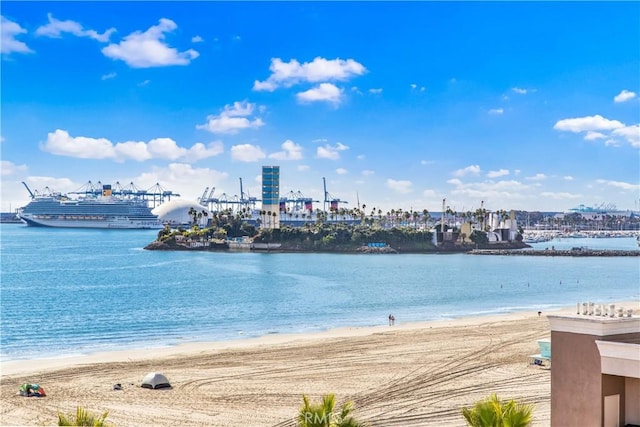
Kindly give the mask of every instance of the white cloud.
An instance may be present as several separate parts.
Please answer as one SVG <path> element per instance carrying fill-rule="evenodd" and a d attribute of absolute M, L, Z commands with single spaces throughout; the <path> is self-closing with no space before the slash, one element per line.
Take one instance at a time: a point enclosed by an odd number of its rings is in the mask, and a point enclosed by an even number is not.
<path fill-rule="evenodd" d="M 632 147 L 640 148 L 640 123 L 635 125 L 631 125 L 616 129 L 611 133 L 615 136 L 623 137 Z"/>
<path fill-rule="evenodd" d="M 588 131 L 611 130 L 624 127 L 622 123 L 616 120 L 609 120 L 599 115 L 595 115 L 593 116 L 589 116 L 577 118 L 573 118 L 560 120 L 554 125 L 554 129 L 561 131 L 568 131 L 576 133 Z"/>
<path fill-rule="evenodd" d="M 131 179 L 142 188 L 150 188 L 159 182 L 164 188 L 169 188 L 175 193 L 180 194 L 182 199 L 190 199 L 195 200 L 202 193 L 202 188 L 193 185 L 196 183 L 203 183 L 202 185 L 211 185 L 218 187 L 228 177 L 227 173 L 208 168 L 194 168 L 191 164 L 179 163 L 169 163 L 166 167 L 152 167 L 151 171 L 143 173 Z"/>
<path fill-rule="evenodd" d="M 640 191 L 640 184 L 635 184 L 625 182 L 609 180 L 599 179 L 598 178 L 597 183 L 606 185 L 622 189 L 623 190 L 627 190 Z"/>
<path fill-rule="evenodd" d="M 451 193 L 457 196 L 464 196 L 481 200 L 486 200 L 491 199 L 503 201 L 510 200 L 520 200 L 525 198 L 526 191 L 535 187 L 522 184 L 521 182 L 513 180 L 503 181 L 493 181 L 470 183 L 464 183 L 458 179 L 452 179 L 446 182 L 456 187 Z"/>
<path fill-rule="evenodd" d="M 575 179 L 571 176 L 567 175 L 568 176 L 564 176 L 563 179 L 569 181 L 571 181 Z"/>
<path fill-rule="evenodd" d="M 329 83 L 322 83 L 319 85 L 306 91 L 296 94 L 298 101 L 303 103 L 318 102 L 328 102 L 337 105 L 342 101 L 343 89 L 339 88 L 333 84 Z"/>
<path fill-rule="evenodd" d="M 511 89 L 514 93 L 521 94 L 527 94 L 529 90 L 522 88 L 515 87 Z"/>
<path fill-rule="evenodd" d="M 231 148 L 231 159 L 246 162 L 256 162 L 267 157 L 264 152 L 260 147 L 254 145 L 248 144 L 239 144 L 241 145 L 236 145 Z"/>
<path fill-rule="evenodd" d="M 620 146 L 621 142 L 617 138 L 621 138 L 627 142 L 633 147 L 640 148 L 640 124 L 632 125 L 627 126 L 619 121 L 606 119 L 599 115 L 585 117 L 560 120 L 554 125 L 554 129 L 562 131 L 568 131 L 576 133 L 582 132 L 586 132 L 584 139 L 590 141 L 600 139 L 604 139 L 605 146 Z M 599 131 L 612 131 L 609 135 Z"/>
<path fill-rule="evenodd" d="M 420 163 L 422 165 L 426 165 L 433 164 L 436 162 L 432 160 L 421 160 Z"/>
<path fill-rule="evenodd" d="M 310 166 L 308 165 L 299 165 L 295 168 L 299 171 L 306 171 L 310 170 Z"/>
<path fill-rule="evenodd" d="M 188 149 L 179 146 L 171 138 L 156 138 L 147 143 L 139 141 L 127 141 L 114 144 L 106 138 L 74 137 L 70 136 L 68 131 L 58 129 L 48 134 L 46 142 L 41 146 L 41 150 L 57 155 L 77 158 L 94 159 L 112 159 L 119 162 L 127 160 L 143 161 L 153 159 L 181 160 L 191 162 L 218 155 L 223 152 L 222 143 L 218 141 L 205 145 L 198 142 Z"/>
<path fill-rule="evenodd" d="M 114 72 L 112 72 L 101 76 L 101 80 L 107 80 L 115 78 L 118 75 Z"/>
<path fill-rule="evenodd" d="M 179 160 L 189 162 L 194 162 L 203 159 L 216 156 L 224 152 L 222 141 L 218 141 L 212 142 L 205 146 L 203 143 L 195 143 L 191 148 L 187 149 L 180 147 L 170 138 L 158 138 L 150 141 L 146 146 L 152 158 L 157 158 L 173 160 Z"/>
<path fill-rule="evenodd" d="M 425 189 L 422 194 L 423 194 L 424 197 L 432 199 L 438 197 L 438 193 L 435 190 L 431 189 Z"/>
<path fill-rule="evenodd" d="M 317 148 L 316 154 L 317 158 L 321 158 L 333 160 L 336 160 L 340 158 L 339 152 L 344 151 L 349 149 L 349 147 L 341 143 L 337 143 L 334 147 L 328 144 Z"/>
<path fill-rule="evenodd" d="M 355 76 L 361 75 L 366 72 L 366 68 L 361 64 L 352 59 L 344 60 L 340 59 L 328 60 L 317 56 L 313 61 L 300 64 L 297 60 L 293 59 L 289 62 L 284 62 L 279 58 L 272 58 L 270 68 L 271 74 L 267 80 L 261 82 L 256 80 L 254 83 L 253 89 L 257 91 L 273 91 L 280 87 L 290 87 L 301 82 L 309 82 L 313 83 L 335 81 L 345 81 Z"/>
<path fill-rule="evenodd" d="M 608 137 L 604 134 L 599 132 L 591 131 L 587 131 L 586 135 L 585 135 L 584 139 L 587 140 L 592 141 L 590 140 L 604 139 Z"/>
<path fill-rule="evenodd" d="M 43 176 L 30 176 L 25 179 L 26 182 L 32 190 L 42 192 L 47 186 L 51 192 L 52 191 L 64 193 L 74 191 L 79 188 L 78 184 L 67 178 L 58 178 Z"/>
<path fill-rule="evenodd" d="M 338 175 L 343 175 L 348 174 L 348 170 L 344 168 L 338 168 L 335 170 Z"/>
<path fill-rule="evenodd" d="M 2 16 L 0 22 L 0 33 L 1 37 L 0 42 L 0 53 L 5 54 L 9 54 L 14 52 L 19 53 L 30 53 L 34 52 L 23 42 L 16 39 L 17 36 L 28 32 L 18 24 Z"/>
<path fill-rule="evenodd" d="M 103 54 L 110 58 L 126 62 L 130 67 L 137 68 L 144 68 L 177 65 L 188 65 L 191 61 L 199 56 L 198 52 L 192 49 L 181 52 L 174 48 L 168 46 L 164 41 L 165 37 L 165 33 L 177 30 L 177 26 L 171 19 L 161 18 L 158 25 L 150 27 L 146 32 L 135 31 L 124 38 L 124 40 L 117 44 L 110 44 L 102 49 Z"/>
<path fill-rule="evenodd" d="M 541 191 L 540 196 L 547 198 L 550 198 L 556 200 L 578 199 L 584 197 L 580 194 L 576 194 L 565 192 L 542 192 Z"/>
<path fill-rule="evenodd" d="M 369 92 L 373 94 L 380 94 L 384 91 L 383 90 L 382 88 L 371 88 L 373 89 L 369 89 Z"/>
<path fill-rule="evenodd" d="M 525 178 L 532 181 L 541 181 L 546 179 L 547 177 L 545 174 L 541 173 L 537 173 L 536 175 L 529 177 Z"/>
<path fill-rule="evenodd" d="M 412 192 L 412 182 L 407 180 L 401 180 L 387 179 L 386 184 L 387 188 L 399 193 L 404 194 Z"/>
<path fill-rule="evenodd" d="M 261 118 L 248 119 L 247 116 L 253 115 L 256 105 L 243 100 L 242 102 L 234 102 L 234 104 L 225 106 L 223 112 L 218 115 L 209 115 L 205 124 L 196 126 L 196 128 L 206 130 L 213 133 L 226 134 L 236 134 L 240 130 L 250 128 L 258 128 L 265 125 Z"/>
<path fill-rule="evenodd" d="M 9 176 L 19 174 L 27 171 L 27 166 L 23 164 L 21 165 L 17 165 L 9 161 L 2 160 L 0 163 L 0 174 L 3 176 Z"/>
<path fill-rule="evenodd" d="M 197 35 L 197 36 L 192 37 L 191 41 L 194 43 L 199 43 L 204 41 L 204 39 L 200 36 Z"/>
<path fill-rule="evenodd" d="M 376 173 L 372 170 L 364 170 L 360 173 L 364 176 L 371 176 L 375 174 Z"/>
<path fill-rule="evenodd" d="M 487 177 L 492 178 L 509 175 L 509 170 L 505 169 L 501 169 L 496 171 L 491 171 L 487 173 Z"/>
<path fill-rule="evenodd" d="M 502 108 L 497 108 L 495 109 L 491 109 L 487 112 L 490 114 L 495 115 L 502 115 L 504 113 L 504 109 Z"/>
<path fill-rule="evenodd" d="M 478 175 L 481 171 L 481 169 L 479 165 L 471 165 L 467 167 L 462 169 L 459 169 L 453 172 L 453 175 L 457 177 L 461 177 L 466 175 L 469 174 L 473 174 Z"/>
<path fill-rule="evenodd" d="M 116 30 L 115 28 L 110 28 L 101 34 L 93 30 L 87 30 L 83 29 L 82 25 L 74 21 L 69 20 L 61 21 L 54 18 L 50 12 L 48 16 L 49 23 L 40 27 L 36 30 L 36 34 L 40 36 L 45 36 L 55 38 L 60 38 L 63 33 L 69 33 L 79 37 L 88 37 L 101 42 L 108 42 L 110 37 Z"/>
<path fill-rule="evenodd" d="M 302 150 L 302 146 L 301 146 L 290 140 L 287 140 L 280 145 L 283 151 L 272 153 L 267 157 L 280 160 L 301 160 L 303 157 Z"/>
<path fill-rule="evenodd" d="M 614 139 L 607 139 L 605 142 L 605 146 L 618 147 L 622 146 L 621 145 L 620 142 Z"/>
<path fill-rule="evenodd" d="M 58 129 L 56 131 L 48 133 L 47 139 L 45 143 L 41 148 L 45 151 L 52 154 L 78 158 L 94 159 L 115 158 L 115 153 L 114 147 L 110 140 L 104 138 L 76 137 L 71 137 L 67 131 Z"/>
<path fill-rule="evenodd" d="M 634 92 L 630 91 L 626 90 L 622 90 L 619 94 L 614 97 L 614 102 L 619 103 L 621 103 L 635 98 L 638 95 Z"/>

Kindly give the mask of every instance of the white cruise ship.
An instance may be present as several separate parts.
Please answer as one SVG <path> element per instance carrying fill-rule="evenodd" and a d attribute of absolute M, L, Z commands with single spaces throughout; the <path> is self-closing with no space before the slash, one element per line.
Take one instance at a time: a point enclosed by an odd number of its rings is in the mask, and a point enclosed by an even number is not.
<path fill-rule="evenodd" d="M 58 193 L 47 195 L 35 195 L 27 188 L 31 195 L 32 200 L 25 206 L 18 210 L 18 217 L 30 226 L 66 228 L 134 229 L 161 229 L 163 225 L 157 215 L 153 214 L 145 199 L 137 198 L 113 197 L 110 185 L 103 185 L 102 195 L 91 195 L 75 199 Z"/>

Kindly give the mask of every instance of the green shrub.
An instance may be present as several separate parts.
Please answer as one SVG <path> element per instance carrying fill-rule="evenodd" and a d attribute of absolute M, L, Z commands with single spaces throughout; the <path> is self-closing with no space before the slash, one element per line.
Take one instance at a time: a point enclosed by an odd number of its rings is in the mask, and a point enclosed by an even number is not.
<path fill-rule="evenodd" d="M 61 413 L 58 413 L 58 426 L 81 426 L 104 427 L 110 426 L 110 424 L 105 421 L 109 411 L 105 411 L 101 416 L 97 416 L 89 412 L 82 407 L 78 407 L 76 412 L 75 419 L 73 415 L 67 416 Z"/>

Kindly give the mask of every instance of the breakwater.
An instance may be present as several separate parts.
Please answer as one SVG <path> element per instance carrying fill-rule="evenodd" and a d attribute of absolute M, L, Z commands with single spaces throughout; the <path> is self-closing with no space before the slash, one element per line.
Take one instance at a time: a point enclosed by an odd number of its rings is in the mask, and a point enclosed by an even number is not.
<path fill-rule="evenodd" d="M 636 256 L 640 256 L 640 250 L 617 250 L 599 249 L 595 250 L 582 248 L 575 248 L 568 250 L 558 250 L 554 249 L 536 250 L 519 250 L 497 249 L 475 249 L 467 252 L 472 255 L 494 255 L 517 256 L 540 256 L 577 257 L 605 257 Z"/>

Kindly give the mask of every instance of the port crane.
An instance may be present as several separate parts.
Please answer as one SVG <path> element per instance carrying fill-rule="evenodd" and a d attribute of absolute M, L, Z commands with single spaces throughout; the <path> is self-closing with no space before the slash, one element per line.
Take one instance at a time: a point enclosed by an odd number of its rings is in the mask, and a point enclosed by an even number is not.
<path fill-rule="evenodd" d="M 325 211 L 338 211 L 340 203 L 347 204 L 348 202 L 335 197 L 330 194 L 327 190 L 326 180 L 323 176 L 324 196 L 324 203 L 323 207 Z"/>
<path fill-rule="evenodd" d="M 249 195 L 243 188 L 242 178 L 240 178 L 240 196 L 236 195 L 231 196 L 226 193 L 223 193 L 216 197 L 214 197 L 215 187 L 211 187 L 209 191 L 210 187 L 206 187 L 198 202 L 203 206 L 205 206 L 211 211 L 219 211 L 230 210 L 234 212 L 242 211 L 242 209 L 248 210 L 250 211 L 256 209 L 255 205 L 258 199 Z"/>
<path fill-rule="evenodd" d="M 280 213 L 294 213 L 313 212 L 313 203 L 319 203 L 319 201 L 305 196 L 301 191 L 295 192 L 291 191 L 285 196 L 280 198 Z"/>
<path fill-rule="evenodd" d="M 124 187 L 118 180 L 111 188 L 111 195 L 124 198 L 137 198 L 146 200 L 153 208 L 165 202 L 165 200 L 170 201 L 172 197 L 178 197 L 181 195 L 165 188 L 158 183 L 146 190 L 136 186 L 132 181 Z M 95 184 L 91 181 L 89 181 L 78 189 L 68 193 L 71 194 L 82 195 L 86 197 L 97 197 L 103 195 L 103 184 L 100 180 Z"/>

